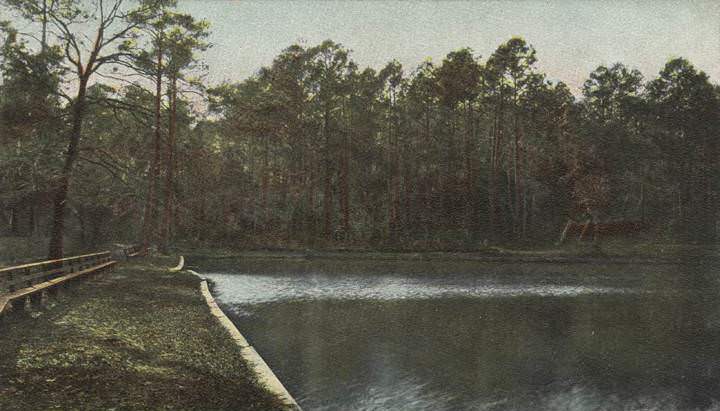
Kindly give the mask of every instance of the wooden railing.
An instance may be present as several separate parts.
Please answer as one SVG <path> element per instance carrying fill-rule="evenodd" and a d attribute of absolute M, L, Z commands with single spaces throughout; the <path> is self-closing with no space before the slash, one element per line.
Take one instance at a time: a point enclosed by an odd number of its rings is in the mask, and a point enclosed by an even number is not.
<path fill-rule="evenodd" d="M 123 249 L 123 252 L 126 259 L 129 258 L 136 257 L 142 255 L 145 251 L 141 245 L 134 245 Z"/>
<path fill-rule="evenodd" d="M 6 305 L 20 299 L 28 298 L 33 295 L 42 293 L 56 286 L 78 277 L 97 272 L 113 267 L 116 263 L 111 257 L 111 253 L 109 251 L 27 264 L 8 268 L 0 269 L 0 314 L 2 313 Z"/>

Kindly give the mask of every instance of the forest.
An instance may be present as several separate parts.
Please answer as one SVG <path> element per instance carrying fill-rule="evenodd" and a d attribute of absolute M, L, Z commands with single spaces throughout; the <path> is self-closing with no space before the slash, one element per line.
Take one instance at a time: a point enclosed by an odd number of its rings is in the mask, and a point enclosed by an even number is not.
<path fill-rule="evenodd" d="M 208 85 L 203 54 L 210 46 L 211 22 L 177 11 L 175 1 L 69 0 L 1 0 L 10 20 L 0 23 L 0 238 L 28 239 L 50 257 L 111 242 L 139 243 L 167 248 L 183 244 L 249 248 L 349 248 L 423 250 L 472 250 L 493 245 L 524 247 L 557 242 L 569 221 L 616 227 L 615 234 L 647 241 L 713 244 L 718 238 L 720 87 L 684 57 L 670 58 L 659 73 L 642 73 L 620 62 L 599 66 L 589 74 L 577 96 L 562 81 L 551 81 L 538 68 L 536 49 L 521 37 L 511 37 L 486 57 L 467 47 L 451 51 L 440 61 L 427 60 L 415 68 L 391 61 L 381 68 L 359 67 L 347 46 L 328 40 L 316 45 L 289 44 L 271 63 L 243 81 Z"/>

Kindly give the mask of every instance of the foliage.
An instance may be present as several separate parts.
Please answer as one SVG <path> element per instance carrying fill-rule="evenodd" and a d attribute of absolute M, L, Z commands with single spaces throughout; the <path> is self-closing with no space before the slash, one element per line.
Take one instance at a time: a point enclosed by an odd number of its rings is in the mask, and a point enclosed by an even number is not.
<path fill-rule="evenodd" d="M 117 239 L 144 240 L 167 246 L 176 240 L 220 243 L 242 247 L 361 246 L 400 248 L 481 248 L 485 244 L 542 243 L 557 239 L 567 221 L 638 221 L 656 237 L 669 236 L 686 241 L 712 242 L 717 238 L 718 152 L 716 133 L 720 120 L 720 89 L 687 60 L 670 60 L 656 78 L 646 81 L 641 73 L 620 63 L 600 66 L 590 74 L 577 100 L 563 82 L 551 82 L 538 70 L 536 49 L 519 37 L 510 38 L 484 60 L 468 48 L 451 51 L 440 63 L 425 62 L 411 70 L 394 61 L 378 69 L 357 67 L 348 48 L 329 40 L 311 47 L 292 45 L 247 80 L 206 88 L 200 54 L 208 48 L 209 23 L 175 11 L 175 1 L 142 1 L 133 9 L 123 6 L 104 10 L 117 37 L 94 57 L 92 46 L 68 35 L 78 19 L 98 18 L 83 2 L 65 1 L 43 8 L 41 1 L 5 1 L 37 25 L 52 24 L 66 35 L 35 48 L 8 24 L 3 24 L 0 162 L 0 229 L 16 235 L 44 234 L 54 217 L 49 207 L 58 185 L 71 176 L 74 182 L 63 205 L 69 219 L 69 235 L 89 244 Z M 71 83 L 98 72 L 82 97 L 86 102 L 78 117 L 78 98 L 65 95 Z M 75 167 L 68 169 L 67 142 L 76 130 L 82 138 Z"/>

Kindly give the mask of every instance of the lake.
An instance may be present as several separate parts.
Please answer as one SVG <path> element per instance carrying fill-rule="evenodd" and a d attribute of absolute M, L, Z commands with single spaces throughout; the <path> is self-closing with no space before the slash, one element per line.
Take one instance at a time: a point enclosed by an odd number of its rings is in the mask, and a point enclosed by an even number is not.
<path fill-rule="evenodd" d="M 200 262 L 200 272 L 214 283 L 213 291 L 221 305 L 305 410 L 631 410 L 720 409 L 720 285 L 713 265 L 692 260 L 678 265 L 578 264 L 497 264 L 455 261 L 364 261 L 240 259 Z"/>

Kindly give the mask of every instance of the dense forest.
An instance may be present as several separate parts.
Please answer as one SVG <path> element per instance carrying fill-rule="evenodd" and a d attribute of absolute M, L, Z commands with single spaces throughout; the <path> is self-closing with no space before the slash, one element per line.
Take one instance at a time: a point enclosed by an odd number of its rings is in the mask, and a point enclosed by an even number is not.
<path fill-rule="evenodd" d="M 488 56 L 479 56 L 468 47 L 449 52 L 443 59 L 408 68 L 393 60 L 380 69 L 358 67 L 349 48 L 329 40 L 315 46 L 290 45 L 268 65 L 243 82 L 208 85 L 202 55 L 209 45 L 210 23 L 177 11 L 173 1 L 2 0 L 15 20 L 3 22 L 0 34 L 0 236 L 27 237 L 47 245 L 51 257 L 63 255 L 65 243 L 84 250 L 113 240 L 166 247 L 181 243 L 252 247 L 354 247 L 420 249 L 476 249 L 489 244 L 522 245 L 555 243 L 569 221 L 613 224 L 621 234 L 674 242 L 715 242 L 718 232 L 720 88 L 688 60 L 674 57 L 649 78 L 624 64 L 601 65 L 589 74 L 578 97 L 562 82 L 550 81 L 537 67 L 536 50 L 521 37 L 510 38 Z"/>

